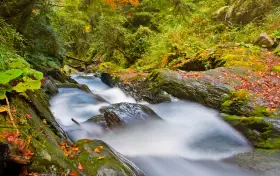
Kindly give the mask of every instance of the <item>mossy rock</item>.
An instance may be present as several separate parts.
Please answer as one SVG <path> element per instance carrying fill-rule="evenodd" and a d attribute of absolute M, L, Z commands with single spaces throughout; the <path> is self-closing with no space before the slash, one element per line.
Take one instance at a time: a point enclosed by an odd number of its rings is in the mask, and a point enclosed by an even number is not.
<path fill-rule="evenodd" d="M 197 78 L 183 78 L 177 73 L 166 69 L 162 70 L 155 70 L 148 76 L 148 80 L 151 82 L 154 89 L 160 89 L 180 99 L 182 99 L 197 102 L 209 107 L 220 110 L 226 96 L 229 94 L 232 89 L 231 87 L 226 85 L 214 82 L 210 80 Z"/>
<path fill-rule="evenodd" d="M 234 156 L 228 159 L 226 159 L 226 162 L 236 165 L 245 170 L 249 170 L 255 173 L 258 173 L 258 175 L 269 176 L 275 176 L 280 174 L 280 164 L 279 160 L 280 156 L 280 151 L 278 150 L 272 150 L 256 149 L 247 153 L 242 153 Z"/>
<path fill-rule="evenodd" d="M 214 18 L 217 20 L 223 21 L 227 23 L 234 24 L 242 24 L 244 25 L 249 23 L 254 20 L 259 20 L 263 19 L 266 13 L 273 9 L 274 5 L 276 5 L 280 3 L 276 1 L 275 2 L 270 0 L 238 0 L 232 2 L 231 6 L 226 6 L 221 8 L 217 11 L 214 14 Z"/>
<path fill-rule="evenodd" d="M 242 117 L 238 116 L 222 115 L 222 118 L 245 136 L 256 148 L 271 149 L 280 149 L 280 130 L 271 122 L 269 118 L 255 117 Z"/>
<path fill-rule="evenodd" d="M 107 145 L 101 141 L 79 141 L 75 146 L 82 152 L 75 158 L 67 157 L 61 147 L 61 141 L 67 141 L 67 138 L 62 131 L 57 130 L 54 123 L 50 120 L 54 117 L 49 114 L 48 97 L 45 98 L 43 90 L 39 90 L 33 93 L 31 92 L 28 94 L 29 98 L 15 94 L 10 98 L 10 102 L 12 109 L 17 109 L 15 118 L 22 137 L 26 138 L 30 137 L 30 143 L 29 147 L 34 154 L 31 164 L 27 166 L 29 173 L 38 173 L 44 175 L 66 175 L 74 171 L 82 175 L 101 175 L 140 176 L 144 175 L 140 170 L 129 161 L 115 152 Z M 8 121 L 8 115 L 0 113 L 0 118 L 1 116 L 0 124 L 7 127 Z M 100 154 L 94 152 L 93 149 L 100 146 L 104 146 Z M 16 153 L 17 151 L 16 147 L 10 147 L 11 152 Z M 81 171 L 78 167 L 80 163 L 85 169 Z M 26 113 L 32 118 L 26 119 Z M 97 158 L 103 156 L 104 158 Z M 70 141 L 69 145 L 71 145 Z"/>
<path fill-rule="evenodd" d="M 88 93 L 92 93 L 90 89 L 89 89 L 87 85 L 83 84 L 68 83 L 59 83 L 56 85 L 60 88 L 76 88 L 84 91 Z"/>
<path fill-rule="evenodd" d="M 203 71 L 213 69 L 220 67 L 243 67 L 248 69 L 257 70 L 264 70 L 266 66 L 262 61 L 266 57 L 259 51 L 261 51 L 259 47 L 249 45 L 247 46 L 219 46 L 213 49 L 207 50 L 203 50 L 197 53 L 194 57 L 185 59 L 178 63 L 173 66 L 173 68 L 178 68 L 182 70 L 189 71 Z"/>
<path fill-rule="evenodd" d="M 107 175 L 126 176 L 144 176 L 144 174 L 135 166 L 129 161 L 127 160 L 119 154 L 112 150 L 108 145 L 101 141 L 97 140 L 92 141 L 86 140 L 81 140 L 77 142 L 76 143 L 77 147 L 81 152 L 77 158 L 75 160 L 76 163 L 80 163 L 83 167 L 84 168 L 83 173 L 86 175 L 98 175 L 103 176 Z M 93 151 L 97 148 L 99 148 L 100 152 L 101 153 L 97 153 Z"/>
<path fill-rule="evenodd" d="M 275 66 L 270 70 L 274 72 L 280 73 L 280 65 L 279 66 Z"/>

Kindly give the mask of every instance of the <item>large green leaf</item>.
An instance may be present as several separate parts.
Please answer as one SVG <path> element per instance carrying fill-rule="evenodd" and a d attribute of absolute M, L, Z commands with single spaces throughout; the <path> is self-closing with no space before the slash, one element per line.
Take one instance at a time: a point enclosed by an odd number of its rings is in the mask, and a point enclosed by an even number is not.
<path fill-rule="evenodd" d="M 22 58 L 9 58 L 8 61 L 8 65 L 10 69 L 19 69 L 30 68 L 30 66 L 27 61 L 26 61 Z"/>
<path fill-rule="evenodd" d="M 8 70 L 4 72 L 0 72 L 0 84 L 6 84 L 10 82 L 10 81 L 15 79 L 21 76 L 24 73 L 21 70 L 17 69 L 10 69 L 12 70 Z"/>
<path fill-rule="evenodd" d="M 24 82 L 20 82 L 20 83 L 13 87 L 13 91 L 14 89 L 15 91 L 20 93 L 21 92 L 25 92 L 27 90 L 31 90 L 40 89 L 41 85 L 41 81 L 39 80 L 33 80 L 29 78 L 26 78 Z"/>
<path fill-rule="evenodd" d="M 36 80 L 40 80 L 43 79 L 43 73 L 30 68 L 27 68 L 23 69 L 24 76 L 28 76 L 32 75 Z"/>

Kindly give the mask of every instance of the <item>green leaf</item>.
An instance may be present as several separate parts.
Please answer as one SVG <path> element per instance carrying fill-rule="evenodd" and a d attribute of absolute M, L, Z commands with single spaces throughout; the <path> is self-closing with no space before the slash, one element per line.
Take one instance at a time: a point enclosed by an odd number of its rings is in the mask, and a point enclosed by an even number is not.
<path fill-rule="evenodd" d="M 35 76 L 33 77 L 37 80 L 39 80 L 43 79 L 43 73 L 40 72 L 30 68 L 27 68 L 23 69 L 23 72 L 25 76 L 31 76 L 29 75 Z"/>
<path fill-rule="evenodd" d="M 0 100 L 5 99 L 6 95 L 6 91 L 4 91 L 0 90 Z"/>
<path fill-rule="evenodd" d="M 10 82 L 10 81 L 15 79 L 21 76 L 23 72 L 21 70 L 17 69 L 10 69 L 12 70 L 8 70 L 4 72 L 0 72 L 0 84 L 6 84 Z"/>
<path fill-rule="evenodd" d="M 40 89 L 41 87 L 41 81 L 39 80 L 33 80 L 29 78 L 28 78 L 24 81 L 26 82 L 21 82 L 15 86 L 14 85 L 13 90 L 15 90 L 17 92 L 22 93 L 20 92 L 25 92 L 27 90 L 31 90 Z"/>
<path fill-rule="evenodd" d="M 29 68 L 30 66 L 27 61 L 26 61 L 22 58 L 9 58 L 8 65 L 10 69 L 20 69 Z"/>

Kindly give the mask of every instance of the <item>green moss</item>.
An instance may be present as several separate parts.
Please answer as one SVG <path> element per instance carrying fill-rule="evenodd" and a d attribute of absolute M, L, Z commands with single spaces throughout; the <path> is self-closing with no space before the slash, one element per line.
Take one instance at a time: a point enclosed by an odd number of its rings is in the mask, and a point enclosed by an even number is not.
<path fill-rule="evenodd" d="M 271 71 L 276 72 L 280 72 L 280 66 L 274 66 L 271 70 Z"/>
<path fill-rule="evenodd" d="M 240 115 L 249 116 L 251 115 L 251 111 L 252 111 L 251 107 L 248 105 L 252 98 L 250 93 L 248 91 L 242 90 L 238 90 L 240 91 L 231 91 L 226 97 L 225 95 L 224 101 L 221 106 L 221 111 L 228 114 Z"/>
<path fill-rule="evenodd" d="M 253 116 L 267 116 L 265 117 L 271 116 L 272 113 L 271 113 L 269 109 L 263 106 L 256 106 L 254 109 L 254 111 L 252 113 Z"/>
<path fill-rule="evenodd" d="M 254 146 L 258 148 L 269 149 L 280 149 L 280 134 L 278 130 L 271 124 L 264 119 L 266 118 L 260 117 L 243 117 L 228 115 L 227 115 L 223 117 L 224 120 L 230 124 L 236 129 L 242 133 Z"/>
<path fill-rule="evenodd" d="M 126 175 L 128 176 L 133 175 L 130 169 L 133 169 L 128 165 L 126 165 L 119 160 L 110 148 L 106 144 L 101 141 L 95 140 L 93 141 L 81 140 L 77 142 L 76 143 L 81 152 L 75 161 L 77 163 L 81 163 L 84 168 L 84 173 L 88 175 L 98 175 L 99 172 L 106 172 L 106 170 L 112 170 L 116 173 L 119 173 L 116 175 Z M 103 149 L 100 149 L 100 154 L 94 152 L 95 147 L 96 148 L 100 148 L 100 146 L 103 146 Z M 101 159 L 100 160 L 100 156 L 105 157 Z"/>

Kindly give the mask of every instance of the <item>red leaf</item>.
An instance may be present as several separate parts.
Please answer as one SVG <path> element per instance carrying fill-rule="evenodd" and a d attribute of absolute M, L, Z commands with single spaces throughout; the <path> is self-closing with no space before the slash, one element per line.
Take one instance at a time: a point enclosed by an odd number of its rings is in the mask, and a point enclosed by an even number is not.
<path fill-rule="evenodd" d="M 27 117 L 25 118 L 31 119 L 33 117 L 29 114 L 24 115 Z"/>
<path fill-rule="evenodd" d="M 78 166 L 77 166 L 79 170 L 84 170 L 83 166 L 79 163 L 78 162 Z"/>
<path fill-rule="evenodd" d="M 27 149 L 25 149 L 23 153 L 23 156 L 33 156 L 34 154 L 31 150 Z"/>
<path fill-rule="evenodd" d="M 71 171 L 71 176 L 79 176 L 78 172 L 74 170 Z"/>

